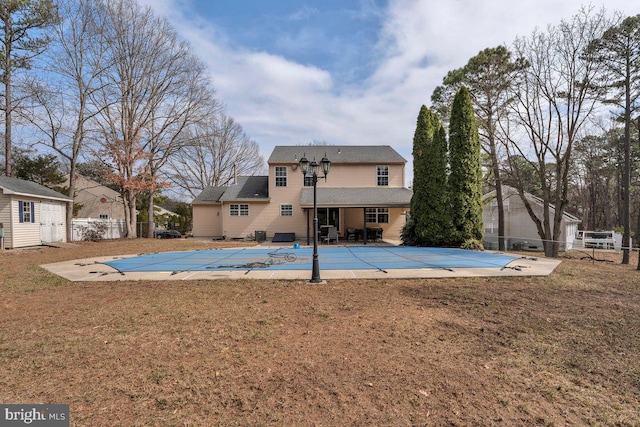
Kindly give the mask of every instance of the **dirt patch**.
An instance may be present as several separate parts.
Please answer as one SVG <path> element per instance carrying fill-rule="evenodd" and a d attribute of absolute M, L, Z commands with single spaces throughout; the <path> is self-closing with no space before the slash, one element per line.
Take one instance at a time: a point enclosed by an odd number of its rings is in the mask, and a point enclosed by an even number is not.
<path fill-rule="evenodd" d="M 86 257 L 229 246 L 223 242 L 139 239 L 134 241 L 83 243 L 75 247 L 0 252 L 0 364 L 0 401 L 8 403 L 70 403 L 72 425 L 460 425 L 640 425 L 640 273 L 631 266 L 566 258 L 550 277 L 383 280 L 330 280 L 325 286 L 309 285 L 302 281 L 214 281 L 68 282 L 37 267 L 41 264 Z"/>

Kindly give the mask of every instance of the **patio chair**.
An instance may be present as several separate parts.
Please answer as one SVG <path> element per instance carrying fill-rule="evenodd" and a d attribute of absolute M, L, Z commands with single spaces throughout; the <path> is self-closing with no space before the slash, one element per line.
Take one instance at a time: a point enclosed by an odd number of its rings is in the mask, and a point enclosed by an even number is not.
<path fill-rule="evenodd" d="M 353 241 L 355 242 L 357 240 L 356 235 L 356 229 L 354 228 L 348 228 L 347 227 L 346 232 L 347 241 Z"/>
<path fill-rule="evenodd" d="M 330 244 L 332 240 L 338 243 L 338 233 L 336 227 L 329 227 L 326 235 L 323 240 L 324 243 Z"/>

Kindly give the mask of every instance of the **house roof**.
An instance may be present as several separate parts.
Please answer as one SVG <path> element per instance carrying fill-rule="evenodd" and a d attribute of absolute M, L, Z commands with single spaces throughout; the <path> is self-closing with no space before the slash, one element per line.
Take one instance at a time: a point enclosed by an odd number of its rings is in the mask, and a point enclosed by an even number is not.
<path fill-rule="evenodd" d="M 321 206 L 348 207 L 409 207 L 412 195 L 412 191 L 406 188 L 373 187 L 371 188 L 317 188 L 317 203 Z M 313 188 L 303 188 L 300 202 L 302 207 L 309 207 L 313 206 Z"/>
<path fill-rule="evenodd" d="M 344 145 L 340 146 L 328 145 L 302 145 L 298 146 L 276 146 L 268 160 L 268 163 L 278 163 L 291 164 L 298 163 L 301 157 L 305 156 L 311 161 L 314 159 L 319 162 L 325 155 L 333 163 L 361 163 L 384 164 L 403 164 L 407 161 L 395 151 L 392 147 L 383 145 L 369 146 L 362 146 Z"/>
<path fill-rule="evenodd" d="M 72 198 L 43 186 L 37 183 L 20 179 L 14 177 L 0 176 L 0 188 L 4 194 L 9 194 L 21 196 L 25 196 L 64 201 L 71 201 Z"/>
<path fill-rule="evenodd" d="M 205 188 L 196 196 L 192 202 L 192 204 L 217 204 L 221 203 L 220 198 L 229 187 L 227 186 L 211 186 Z"/>
<path fill-rule="evenodd" d="M 245 200 L 258 200 L 269 201 L 268 182 L 268 176 L 242 176 L 237 178 L 237 183 L 226 186 L 213 186 L 207 187 L 193 199 L 192 204 L 219 204 L 224 201 Z"/>
<path fill-rule="evenodd" d="M 246 200 L 269 200 L 268 181 L 268 176 L 243 176 L 238 178 L 237 183 L 230 185 L 224 193 L 219 199 L 221 201 Z"/>
<path fill-rule="evenodd" d="M 526 192 L 524 194 L 526 199 L 531 203 L 540 206 L 544 206 L 544 200 L 530 193 Z M 503 192 L 505 199 L 509 197 L 515 196 L 519 196 L 518 190 L 510 186 L 502 185 Z M 570 214 L 565 211 L 563 214 L 565 221 L 569 222 L 578 223 L 583 222 L 578 218 Z M 494 190 L 490 192 L 483 195 L 483 201 L 486 203 L 490 199 L 495 198 L 496 191 Z M 555 213 L 555 205 L 550 204 L 550 211 Z"/>

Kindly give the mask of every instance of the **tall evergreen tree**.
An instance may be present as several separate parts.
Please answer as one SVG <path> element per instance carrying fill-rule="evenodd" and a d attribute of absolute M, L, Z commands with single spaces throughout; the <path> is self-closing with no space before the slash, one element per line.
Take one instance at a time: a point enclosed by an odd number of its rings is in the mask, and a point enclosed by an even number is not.
<path fill-rule="evenodd" d="M 64 193 L 65 189 L 66 176 L 61 170 L 61 166 L 59 160 L 52 154 L 42 154 L 29 150 L 25 151 L 19 150 L 15 150 L 13 155 L 14 161 L 14 176 L 17 178 L 31 181 L 52 189 L 56 191 Z"/>
<path fill-rule="evenodd" d="M 463 86 L 458 91 L 453 102 L 449 127 L 449 149 L 451 173 L 449 179 L 449 196 L 451 200 L 451 215 L 454 229 L 450 243 L 456 245 L 460 244 L 470 239 L 481 240 L 483 227 L 482 214 L 482 177 L 479 135 L 474 112 L 468 89 Z"/>
<path fill-rule="evenodd" d="M 411 221 L 403 234 L 405 243 L 423 246 L 438 246 L 444 244 L 451 230 L 447 194 L 447 147 L 445 131 L 436 114 L 423 105 L 418 116 L 413 148 L 414 170 L 413 194 L 411 204 Z"/>
<path fill-rule="evenodd" d="M 431 98 L 433 108 L 444 121 L 449 119 L 452 102 L 459 88 L 464 85 L 468 88 L 476 114 L 482 148 L 488 156 L 490 169 L 489 183 L 495 188 L 498 218 L 498 250 L 505 251 L 505 225 L 504 204 L 502 192 L 502 173 L 499 156 L 500 148 L 506 137 L 504 130 L 509 128 L 498 126 L 499 122 L 505 119 L 508 111 L 508 106 L 512 99 L 511 91 L 513 84 L 513 73 L 525 65 L 520 60 L 511 60 L 511 54 L 505 46 L 483 49 L 463 67 L 449 72 L 443 80 L 443 84 L 435 89 Z"/>
<path fill-rule="evenodd" d="M 628 244 L 631 234 L 631 131 L 633 116 L 640 108 L 638 104 L 640 97 L 640 14 L 625 18 L 619 25 L 613 26 L 606 30 L 601 38 L 597 39 L 590 44 L 590 51 L 594 53 L 594 59 L 604 65 L 604 71 L 601 76 L 600 86 L 606 88 L 608 95 L 604 101 L 617 107 L 624 122 L 624 163 L 622 173 L 622 195 L 623 257 L 622 264 L 630 264 L 630 250 Z M 640 260 L 637 267 L 640 271 Z"/>
<path fill-rule="evenodd" d="M 6 176 L 12 176 L 12 135 L 12 115 L 16 107 L 13 103 L 13 88 L 14 72 L 20 69 L 29 69 L 32 59 L 43 51 L 48 42 L 48 36 L 38 37 L 42 31 L 58 20 L 56 8 L 52 0 L 5 0 L 0 2 L 0 83 L 4 89 L 2 107 L 4 111 L 5 172 Z"/>

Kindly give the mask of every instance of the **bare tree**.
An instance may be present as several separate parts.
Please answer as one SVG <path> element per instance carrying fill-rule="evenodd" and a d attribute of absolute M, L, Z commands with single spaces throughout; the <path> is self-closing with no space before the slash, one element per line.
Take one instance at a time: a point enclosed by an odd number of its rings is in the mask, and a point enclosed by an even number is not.
<path fill-rule="evenodd" d="M 242 126 L 221 112 L 215 119 L 210 118 L 206 121 L 201 122 L 190 130 L 192 143 L 185 147 L 168 161 L 170 168 L 167 172 L 167 177 L 173 184 L 187 192 L 194 197 L 207 186 L 220 186 L 230 184 L 236 174 L 245 175 L 254 175 L 263 171 L 264 167 L 264 160 L 259 152 L 259 146 L 244 133 Z"/>
<path fill-rule="evenodd" d="M 14 72 L 18 69 L 28 69 L 31 65 L 32 59 L 43 52 L 48 42 L 48 36 L 37 37 L 33 34 L 48 27 L 57 21 L 57 10 L 51 0 L 2 0 L 0 4 L 0 64 L 1 82 L 4 87 L 4 101 L 1 107 L 4 111 L 5 125 L 5 174 L 10 177 L 12 173 L 11 151 L 12 147 L 12 116 L 16 106 L 13 99 L 13 84 Z"/>
<path fill-rule="evenodd" d="M 75 195 L 75 181 L 76 167 L 91 130 L 89 126 L 101 109 L 91 102 L 91 94 L 99 88 L 99 77 L 109 66 L 105 58 L 104 46 L 98 38 L 101 19 L 92 0 L 69 0 L 60 4 L 60 13 L 63 18 L 53 29 L 51 48 L 45 56 L 40 73 L 40 79 L 32 81 L 28 87 L 33 102 L 30 109 L 25 110 L 25 117 L 45 138 L 44 144 L 56 151 L 67 163 L 70 176 L 68 194 L 72 199 Z M 67 212 L 67 239 L 71 240 L 71 226 L 73 215 L 73 202 L 69 202 Z"/>
<path fill-rule="evenodd" d="M 188 123 L 199 118 L 205 104 L 212 101 L 212 93 L 205 82 L 202 66 L 195 60 L 188 44 L 178 40 L 177 34 L 166 19 L 155 16 L 149 7 L 143 8 L 134 0 L 98 0 L 97 4 L 104 19 L 101 37 L 107 48 L 107 54 L 113 64 L 108 73 L 101 74 L 101 88 L 92 97 L 94 103 L 103 107 L 98 121 L 100 128 L 104 158 L 111 163 L 114 173 L 110 179 L 120 187 L 125 206 L 125 217 L 127 224 L 127 237 L 136 238 L 136 201 L 140 194 L 154 194 L 162 184 L 158 180 L 157 171 L 184 140 L 181 136 Z"/>
<path fill-rule="evenodd" d="M 183 55 L 177 55 L 170 59 L 176 62 L 168 66 L 175 74 L 161 104 L 154 112 L 148 130 L 148 144 L 147 149 L 149 153 L 147 160 L 146 171 L 151 185 L 147 202 L 147 208 L 149 224 L 147 231 L 147 237 L 152 238 L 154 234 L 154 195 L 162 188 L 170 184 L 160 181 L 160 171 L 171 158 L 176 155 L 190 143 L 191 138 L 188 132 L 189 127 L 201 122 L 207 118 L 213 116 L 219 107 L 212 84 L 206 76 L 204 64 L 184 45 Z"/>
<path fill-rule="evenodd" d="M 587 230 L 610 229 L 615 225 L 614 218 L 615 210 L 610 208 L 614 205 L 616 163 L 615 159 L 616 153 L 612 149 L 610 141 L 612 135 L 589 135 L 576 141 L 574 149 L 574 158 L 572 171 L 573 202 L 578 205 L 575 210 L 583 216 L 584 220 L 583 224 Z"/>
<path fill-rule="evenodd" d="M 510 161 L 511 173 L 527 210 L 536 226 L 547 256 L 557 257 L 559 252 L 560 227 L 567 201 L 567 194 L 573 146 L 586 122 L 596 107 L 598 96 L 597 89 L 593 83 L 601 68 L 588 53 L 587 48 L 591 42 L 601 36 L 608 24 L 603 10 L 593 14 L 592 9 L 583 9 L 569 21 L 562 21 L 558 26 L 549 26 L 547 32 L 535 31 L 530 38 L 519 38 L 514 44 L 514 52 L 528 65 L 517 73 L 514 109 L 517 124 L 523 131 L 519 139 L 512 139 L 507 148 L 509 158 L 525 159 L 529 166 L 535 170 L 540 181 L 543 204 L 542 217 L 538 217 L 524 194 L 524 183 L 518 167 L 519 162 Z"/>

